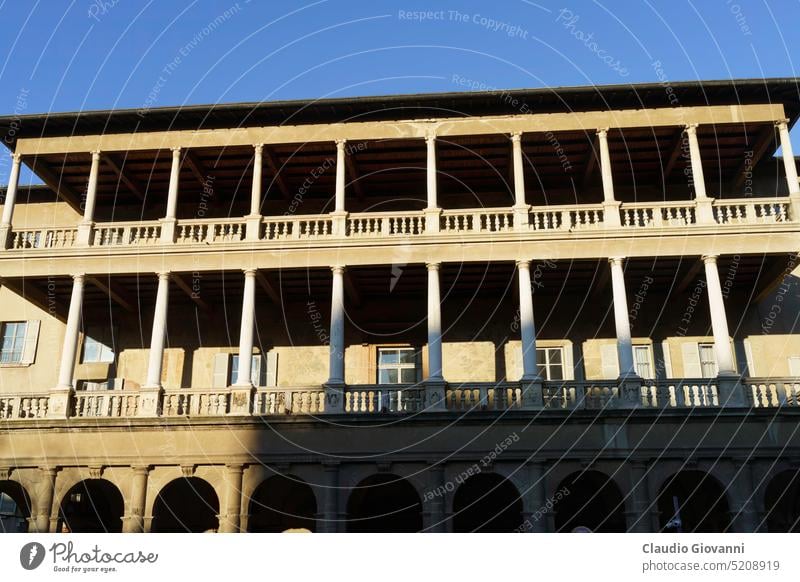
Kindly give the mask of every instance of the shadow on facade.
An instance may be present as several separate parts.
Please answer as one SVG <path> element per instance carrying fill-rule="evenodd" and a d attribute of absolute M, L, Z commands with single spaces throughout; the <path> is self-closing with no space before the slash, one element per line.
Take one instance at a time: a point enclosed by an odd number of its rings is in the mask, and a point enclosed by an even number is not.
<path fill-rule="evenodd" d="M 772 479 L 766 489 L 765 496 L 765 520 L 769 532 L 800 533 L 800 471 L 784 471 Z"/>

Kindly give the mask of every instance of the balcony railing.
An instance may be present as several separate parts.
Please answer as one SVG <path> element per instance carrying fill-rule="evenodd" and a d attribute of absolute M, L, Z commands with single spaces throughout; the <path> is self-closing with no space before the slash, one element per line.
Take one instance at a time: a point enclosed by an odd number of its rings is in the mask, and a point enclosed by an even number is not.
<path fill-rule="evenodd" d="M 162 417 L 223 417 L 229 415 L 263 416 L 314 415 L 332 412 L 327 405 L 329 395 L 323 387 L 289 387 L 285 388 L 259 388 L 251 391 L 238 410 L 234 410 L 235 396 L 230 389 L 174 389 L 163 391 L 158 395 L 156 414 Z M 349 385 L 343 391 L 343 412 L 349 415 L 414 414 L 424 412 L 427 406 L 425 388 L 418 385 Z M 445 410 L 454 414 L 469 414 L 487 411 L 523 410 L 525 398 L 524 387 L 518 382 L 470 382 L 447 385 L 445 392 Z M 718 388 L 714 379 L 641 381 L 638 407 L 645 409 L 712 409 L 720 407 Z M 560 411 L 617 409 L 623 407 L 615 380 L 596 381 L 551 381 L 543 383 L 541 409 L 555 412 Z M 141 416 L 143 392 L 123 389 L 104 391 L 76 391 L 71 394 L 66 410 L 68 418 L 129 418 Z M 740 383 L 752 408 L 800 408 L 800 378 L 746 378 Z M 50 393 L 0 396 L 0 419 L 9 421 L 45 419 L 51 417 Z"/>
<path fill-rule="evenodd" d="M 263 217 L 254 224 L 244 218 L 177 220 L 172 241 L 164 240 L 161 221 L 97 223 L 88 244 L 93 247 L 119 247 L 169 244 L 184 245 L 228 244 L 243 241 L 323 241 L 343 238 L 364 239 L 398 236 L 409 237 L 437 234 L 442 236 L 535 231 L 540 232 L 588 232 L 600 229 L 641 229 L 678 228 L 715 225 L 728 226 L 781 224 L 798 221 L 792 215 L 789 198 L 748 198 L 711 201 L 711 218 L 701 221 L 696 202 L 623 203 L 619 207 L 619 226 L 607 219 L 608 208 L 598 204 L 530 207 L 521 217 L 510 208 L 487 208 L 463 210 L 441 210 L 435 229 L 428 221 L 438 218 L 427 211 L 407 211 L 347 214 L 338 227 L 337 218 L 329 214 L 270 217 Z M 16 229 L 12 234 L 8 250 L 33 249 L 58 249 L 76 247 L 81 243 L 77 226 L 51 227 Z M 257 232 L 248 234 L 248 228 L 255 228 Z"/>

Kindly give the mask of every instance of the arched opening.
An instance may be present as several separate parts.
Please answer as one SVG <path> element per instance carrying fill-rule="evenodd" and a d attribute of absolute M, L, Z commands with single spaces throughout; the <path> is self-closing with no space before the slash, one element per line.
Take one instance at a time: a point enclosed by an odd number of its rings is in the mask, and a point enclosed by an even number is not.
<path fill-rule="evenodd" d="M 511 482 L 497 474 L 485 473 L 469 477 L 456 491 L 453 504 L 453 528 L 455 532 L 510 533 L 522 526 L 522 500 L 517 489 Z"/>
<path fill-rule="evenodd" d="M 766 522 L 769 533 L 796 533 L 800 532 L 800 471 L 784 471 L 773 478 L 766 487 L 764 502 L 766 513 Z"/>
<path fill-rule="evenodd" d="M 626 531 L 626 523 L 624 515 L 623 497 L 617 485 L 606 475 L 598 471 L 586 471 L 573 473 L 562 481 L 558 490 L 566 493 L 555 505 L 555 528 L 557 532 L 587 531 L 609 533 Z"/>
<path fill-rule="evenodd" d="M 406 480 L 391 474 L 377 474 L 364 479 L 351 493 L 348 503 L 348 532 L 393 533 L 417 532 L 422 529 L 421 502 L 415 488 Z"/>
<path fill-rule="evenodd" d="M 219 501 L 213 487 L 205 480 L 195 477 L 176 479 L 167 484 L 160 492 L 154 505 L 151 531 L 159 533 L 199 533 L 217 530 L 218 526 Z"/>
<path fill-rule="evenodd" d="M 29 496 L 23 486 L 15 481 L 7 480 L 0 482 L 0 533 L 23 533 L 28 531 L 28 519 L 31 514 L 31 505 Z"/>
<path fill-rule="evenodd" d="M 313 532 L 316 526 L 315 518 L 317 507 L 315 496 L 310 486 L 298 478 L 291 476 L 276 475 L 267 479 L 258 486 L 251 498 L 249 505 L 248 531 L 259 533 L 277 533 L 292 529 L 306 529 Z"/>
<path fill-rule="evenodd" d="M 86 479 L 73 486 L 64 497 L 60 505 L 57 531 L 62 532 L 85 533 L 121 533 L 124 504 L 122 495 L 115 485 L 104 479 Z"/>
<path fill-rule="evenodd" d="M 692 532 L 709 533 L 726 531 L 730 524 L 730 516 L 728 504 L 723 488 L 717 480 L 705 472 L 692 470 L 678 472 L 667 480 L 662 486 L 658 498 L 658 509 L 660 513 L 660 530 L 668 532 Z"/>

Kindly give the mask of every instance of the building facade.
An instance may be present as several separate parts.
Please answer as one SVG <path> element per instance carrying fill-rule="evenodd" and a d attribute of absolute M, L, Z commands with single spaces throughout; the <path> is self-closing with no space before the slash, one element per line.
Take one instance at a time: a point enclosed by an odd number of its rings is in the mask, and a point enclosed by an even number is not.
<path fill-rule="evenodd" d="M 12 155 L 0 222 L 0 514 L 3 531 L 520 531 L 795 531 L 800 517 L 800 438 L 796 434 L 800 388 L 797 267 L 800 236 L 800 186 L 788 131 L 800 113 L 795 79 L 341 99 L 0 118 Z M 19 184 L 23 163 L 45 183 L 39 187 Z"/>

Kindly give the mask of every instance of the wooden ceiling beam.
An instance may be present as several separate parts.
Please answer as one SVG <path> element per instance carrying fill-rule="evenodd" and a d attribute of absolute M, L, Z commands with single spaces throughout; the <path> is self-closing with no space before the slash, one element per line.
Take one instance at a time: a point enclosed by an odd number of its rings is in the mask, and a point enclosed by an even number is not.
<path fill-rule="evenodd" d="M 109 279 L 104 280 L 97 277 L 87 276 L 86 281 L 93 284 L 126 311 L 133 313 L 137 312 L 137 302 L 130 297 L 127 292 L 118 285 L 112 283 Z"/>
<path fill-rule="evenodd" d="M 140 184 L 138 180 L 131 176 L 125 169 L 125 161 L 119 162 L 114 156 L 107 154 L 101 154 L 101 159 L 116 175 L 120 181 L 124 183 L 133 194 L 141 201 L 145 200 L 146 189 Z"/>
<path fill-rule="evenodd" d="M 362 300 L 355 277 L 352 273 L 345 269 L 344 276 L 344 287 L 348 302 L 350 304 L 354 307 L 360 307 L 362 303 Z"/>
<path fill-rule="evenodd" d="M 279 293 L 267 274 L 262 271 L 256 271 L 256 280 L 274 304 L 281 305 L 281 298 Z"/>
<path fill-rule="evenodd" d="M 290 200 L 291 196 L 289 188 L 287 186 L 283 176 L 279 170 L 274 154 L 271 150 L 265 147 L 263 150 L 263 158 L 266 163 L 269 170 L 273 177 L 272 182 L 276 184 L 278 188 L 285 200 Z"/>
<path fill-rule="evenodd" d="M 205 186 L 207 181 L 208 175 L 206 168 L 202 162 L 193 151 L 187 150 L 184 158 L 189 168 L 194 176 L 198 181 L 202 189 Z"/>
<path fill-rule="evenodd" d="M 42 179 L 44 183 L 72 208 L 79 214 L 83 214 L 81 203 L 82 196 L 68 184 L 64 182 L 62 177 L 58 174 L 46 163 L 40 158 L 34 158 L 31 163 L 26 162 L 31 171 Z M 88 171 L 86 175 L 88 181 Z"/>
<path fill-rule="evenodd" d="M 752 172 L 753 169 L 764 155 L 776 139 L 775 130 L 774 125 L 769 125 L 762 128 L 758 134 L 753 144 L 752 152 L 752 156 L 747 157 L 747 149 L 745 152 L 745 157 L 734 174 L 735 178 L 733 188 L 738 189 L 744 183 L 748 169 Z"/>
<path fill-rule="evenodd" d="M 683 131 L 681 128 L 673 138 L 670 145 L 670 158 L 669 158 L 666 166 L 664 167 L 663 176 L 664 181 L 667 182 L 668 178 L 675 166 L 683 151 Z"/>
<path fill-rule="evenodd" d="M 192 288 L 181 275 L 172 272 L 170 278 L 203 312 L 212 312 L 211 307 L 201 298 L 199 293 L 192 289 Z"/>

